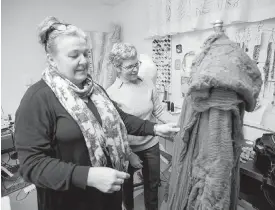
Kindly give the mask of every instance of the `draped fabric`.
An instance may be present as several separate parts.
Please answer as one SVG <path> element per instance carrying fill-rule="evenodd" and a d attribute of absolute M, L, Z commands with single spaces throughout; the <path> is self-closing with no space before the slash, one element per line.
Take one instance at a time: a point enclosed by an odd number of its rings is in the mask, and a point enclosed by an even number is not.
<path fill-rule="evenodd" d="M 121 31 L 121 27 L 117 25 L 113 25 L 113 28 L 111 33 L 106 34 L 105 38 L 104 53 L 105 53 L 103 59 L 102 64 L 102 68 L 100 76 L 99 83 L 106 89 L 113 84 L 116 79 L 116 71 L 111 63 L 109 62 L 108 55 L 112 48 L 114 44 L 120 41 Z"/>
<path fill-rule="evenodd" d="M 175 138 L 175 142 L 173 156 L 172 171 L 170 179 L 170 183 L 168 203 L 168 210 L 184 210 L 236 210 L 238 195 L 240 142 L 243 137 L 242 130 L 242 118 L 244 110 L 242 102 L 234 91 L 230 91 L 217 88 L 218 89 L 207 90 L 193 93 L 186 98 L 182 108 L 183 112 L 180 118 L 180 125 L 181 129 L 179 133 Z"/>
<path fill-rule="evenodd" d="M 256 105 L 256 100 L 260 92 L 262 84 L 261 74 L 254 61 L 252 61 L 238 45 L 229 40 L 227 36 L 222 33 L 210 36 L 205 42 L 202 52 L 194 59 L 191 72 L 190 87 L 188 91 L 183 104 L 181 116 L 179 121 L 180 131 L 175 138 L 169 190 L 168 209 L 179 210 L 235 210 L 237 205 L 238 198 L 240 142 L 243 138 L 242 128 L 244 111 L 253 111 Z"/>
<path fill-rule="evenodd" d="M 92 51 L 92 62 L 91 71 L 90 73 L 94 81 L 101 85 L 102 87 L 106 89 L 115 81 L 116 77 L 116 71 L 113 67 L 108 61 L 108 55 L 111 50 L 114 43 L 120 42 L 121 31 L 121 27 L 118 25 L 113 24 L 111 32 L 87 32 L 90 39 L 89 41 L 91 45 Z"/>
<path fill-rule="evenodd" d="M 243 22 L 254 22 L 263 20 L 273 18 L 275 9 L 274 0 L 149 0 L 148 12 L 149 18 L 149 30 L 148 35 L 149 37 L 169 35 L 191 31 L 208 29 L 212 27 L 211 23 L 219 19 L 223 20 L 225 25 Z"/>

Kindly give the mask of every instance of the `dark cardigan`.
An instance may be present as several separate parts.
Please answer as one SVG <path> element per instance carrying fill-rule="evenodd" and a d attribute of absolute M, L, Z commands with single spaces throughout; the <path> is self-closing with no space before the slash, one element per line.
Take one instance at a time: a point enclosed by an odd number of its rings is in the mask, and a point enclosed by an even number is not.
<path fill-rule="evenodd" d="M 91 166 L 88 153 L 83 135 L 77 124 L 60 103 L 52 91 L 44 81 L 41 80 L 28 89 L 24 96 L 16 113 L 15 126 L 15 142 L 20 164 L 20 173 L 25 180 L 34 184 L 37 189 L 39 210 L 66 210 L 73 209 L 77 210 L 96 209 L 95 207 L 99 201 L 98 197 L 100 192 L 94 188 L 86 186 L 88 171 Z M 153 128 L 154 124 L 148 121 L 144 121 L 134 116 L 125 113 L 120 109 L 114 103 L 126 127 L 129 134 L 142 136 L 153 135 Z M 90 100 L 87 105 L 94 114 L 101 124 L 101 118 L 93 102 Z"/>

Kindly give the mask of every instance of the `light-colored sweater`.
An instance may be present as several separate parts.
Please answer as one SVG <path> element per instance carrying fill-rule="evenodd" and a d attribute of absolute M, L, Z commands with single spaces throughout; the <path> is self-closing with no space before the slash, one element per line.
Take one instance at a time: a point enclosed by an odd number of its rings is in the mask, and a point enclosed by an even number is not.
<path fill-rule="evenodd" d="M 128 82 L 124 82 L 119 78 L 117 78 L 113 85 L 112 85 L 106 90 L 112 100 L 114 100 L 121 109 L 125 112 L 136 116 L 142 119 L 147 120 L 154 121 L 157 119 L 163 123 L 172 122 L 172 117 L 164 108 L 158 96 L 158 94 L 152 82 L 148 80 L 138 78 L 140 79 L 135 83 Z M 129 144 L 134 152 L 145 150 L 157 144 L 159 140 L 158 141 L 158 137 L 148 136 L 143 137 L 141 136 L 136 136 L 128 135 Z"/>

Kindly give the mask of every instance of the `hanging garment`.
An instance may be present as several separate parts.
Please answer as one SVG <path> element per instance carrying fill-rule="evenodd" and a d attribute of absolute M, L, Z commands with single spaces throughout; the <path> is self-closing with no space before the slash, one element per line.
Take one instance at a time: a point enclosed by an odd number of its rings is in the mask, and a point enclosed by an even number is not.
<path fill-rule="evenodd" d="M 111 50 L 114 43 L 120 42 L 121 26 L 112 23 L 111 28 L 112 28 L 111 32 L 87 32 L 89 36 L 89 43 L 91 44 L 92 48 L 92 60 L 93 66 L 91 67 L 91 71 L 90 73 L 94 81 L 98 83 L 100 85 L 105 89 L 106 89 L 111 85 L 113 84 L 116 78 L 116 71 L 113 66 L 109 61 L 109 58 L 108 58 L 110 50 Z"/>
<path fill-rule="evenodd" d="M 275 73 L 275 51 L 274 49 L 273 58 L 273 63 L 271 71 L 271 79 L 274 79 Z"/>
<path fill-rule="evenodd" d="M 261 75 L 259 70 L 256 65 L 237 44 L 232 42 L 223 34 L 217 34 L 208 38 L 204 44 L 204 50 L 194 60 L 192 67 L 190 86 L 183 104 L 181 116 L 179 121 L 180 131 L 175 138 L 172 165 L 172 170 L 169 185 L 168 210 L 235 210 L 237 205 L 239 186 L 239 158 L 241 151 L 240 142 L 243 138 L 242 128 L 244 111 L 253 111 L 256 104 L 256 99 L 259 94 L 262 83 Z"/>
<path fill-rule="evenodd" d="M 107 34 L 106 34 L 105 38 L 104 51 L 104 56 L 102 62 L 101 73 L 99 79 L 99 84 L 105 89 L 106 89 L 112 85 L 115 81 L 117 77 L 117 71 L 109 61 L 109 54 L 114 44 L 119 42 L 121 41 L 120 36 L 121 38 L 121 26 L 114 24 L 112 24 L 112 31 Z"/>
<path fill-rule="evenodd" d="M 260 45 L 255 45 L 253 51 L 253 60 L 258 61 L 260 52 Z"/>
<path fill-rule="evenodd" d="M 270 65 L 271 61 L 272 51 L 272 42 L 269 42 L 268 45 L 267 50 L 267 54 L 265 64 L 263 68 L 264 72 L 264 86 L 266 87 L 268 82 L 269 76 Z"/>

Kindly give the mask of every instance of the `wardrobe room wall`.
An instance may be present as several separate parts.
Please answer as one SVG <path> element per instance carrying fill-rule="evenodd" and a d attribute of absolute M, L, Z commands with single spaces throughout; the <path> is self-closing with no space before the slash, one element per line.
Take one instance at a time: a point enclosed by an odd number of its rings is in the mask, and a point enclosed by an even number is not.
<path fill-rule="evenodd" d="M 174 101 L 177 106 L 181 106 L 183 99 L 182 95 L 181 78 L 183 74 L 183 68 L 182 63 L 180 70 L 175 70 L 175 60 L 178 59 L 182 61 L 185 54 L 191 51 L 194 51 L 196 55 L 201 49 L 204 40 L 209 36 L 214 33 L 213 29 L 209 29 L 209 30 L 193 32 L 182 34 L 176 35 L 172 37 L 172 78 L 170 90 L 171 94 L 171 100 Z M 250 113 L 245 113 L 244 123 L 248 126 L 244 127 L 245 138 L 250 139 L 255 139 L 255 135 L 257 137 L 261 136 L 264 131 L 250 127 L 268 128 L 269 125 L 262 126 L 261 124 L 262 118 L 268 106 L 273 99 L 274 87 L 274 82 L 269 82 L 264 89 L 264 85 L 260 94 L 260 99 L 261 107 L 257 111 Z M 259 23 L 252 23 L 250 24 L 238 24 L 227 27 L 225 27 L 225 32 L 229 37 L 232 41 L 239 42 L 246 42 L 248 50 L 247 53 L 252 59 L 253 53 L 253 49 L 256 43 L 256 37 L 258 34 L 258 29 Z M 275 28 L 275 18 L 267 20 L 261 22 L 262 30 L 260 52 L 258 60 L 258 66 L 262 74 L 263 81 L 264 77 L 263 67 L 265 64 L 267 53 L 267 48 L 268 42 L 273 42 L 272 49 L 271 63 L 270 68 L 272 68 L 274 57 L 273 59 L 275 47 L 275 35 L 272 29 Z M 187 57 L 185 68 L 189 68 L 192 62 L 193 56 Z M 182 44 L 182 53 L 176 53 L 176 45 Z M 271 80 L 270 76 L 268 80 Z"/>
<path fill-rule="evenodd" d="M 2 76 L 1 80 L 2 84 L 1 91 L 2 109 L 4 110 L 4 114 L 14 114 L 20 102 L 20 101 L 28 86 L 41 78 L 41 74 L 45 67 L 45 54 L 42 48 L 38 42 L 37 31 L 38 24 L 47 16 L 55 16 L 70 23 L 74 24 L 87 31 L 108 31 L 111 16 L 109 15 L 112 7 L 107 5 L 103 5 L 97 0 L 80 0 L 76 1 L 70 0 L 61 0 L 57 1 L 51 0 L 44 1 L 38 0 L 26 0 L 22 1 L 14 0 L 2 0 L 2 64 L 1 66 Z"/>
<path fill-rule="evenodd" d="M 139 54 L 146 54 L 151 56 L 152 52 L 152 40 L 146 38 L 148 34 L 149 23 L 148 18 L 149 18 L 148 11 L 148 7 L 149 1 L 145 0 L 137 0 L 139 1 L 131 0 L 123 1 L 117 5 L 112 8 L 112 13 L 113 21 L 121 25 L 122 29 L 122 41 L 134 44 Z"/>
<path fill-rule="evenodd" d="M 152 39 L 147 38 L 148 36 L 149 23 L 148 6 L 149 2 L 145 0 L 141 0 L 137 2 L 133 0 L 127 0 L 112 8 L 113 21 L 119 23 L 122 27 L 122 41 L 134 44 L 137 48 L 138 52 L 144 54 L 152 55 Z M 193 51 L 197 54 L 199 52 L 204 40 L 213 33 L 213 29 L 208 29 L 208 30 L 189 32 L 182 34 L 172 35 L 172 67 L 171 72 L 172 76 L 169 91 L 170 100 L 174 102 L 177 107 L 181 107 L 183 100 L 181 82 L 182 70 L 175 70 L 175 60 L 178 59 L 182 60 L 185 53 Z M 258 112 L 252 113 L 246 113 L 245 122 L 248 126 L 244 127 L 245 138 L 249 139 L 253 139 L 257 136 L 261 136 L 265 131 L 256 128 L 254 127 L 264 128 L 260 124 L 263 114 L 268 104 L 271 102 L 274 85 L 270 82 L 261 101 L 262 105 Z M 249 38 L 248 45 L 249 50 L 247 53 L 252 57 L 255 38 L 258 28 L 258 22 L 249 24 L 245 23 L 239 24 L 235 24 L 225 28 L 227 35 L 234 41 L 240 42 L 241 40 L 236 39 L 244 39 Z M 266 52 L 267 44 L 270 38 L 272 29 L 275 28 L 275 18 L 263 21 L 262 20 L 263 27 L 263 31 L 261 43 L 261 47 L 259 59 L 259 69 L 262 70 L 266 57 Z M 182 44 L 182 53 L 176 53 L 176 45 Z M 186 58 L 186 67 L 190 66 L 193 57 Z M 263 96 L 263 92 L 262 90 L 261 96 Z M 211 23 L 209 23 L 209 24 L 211 28 Z"/>

